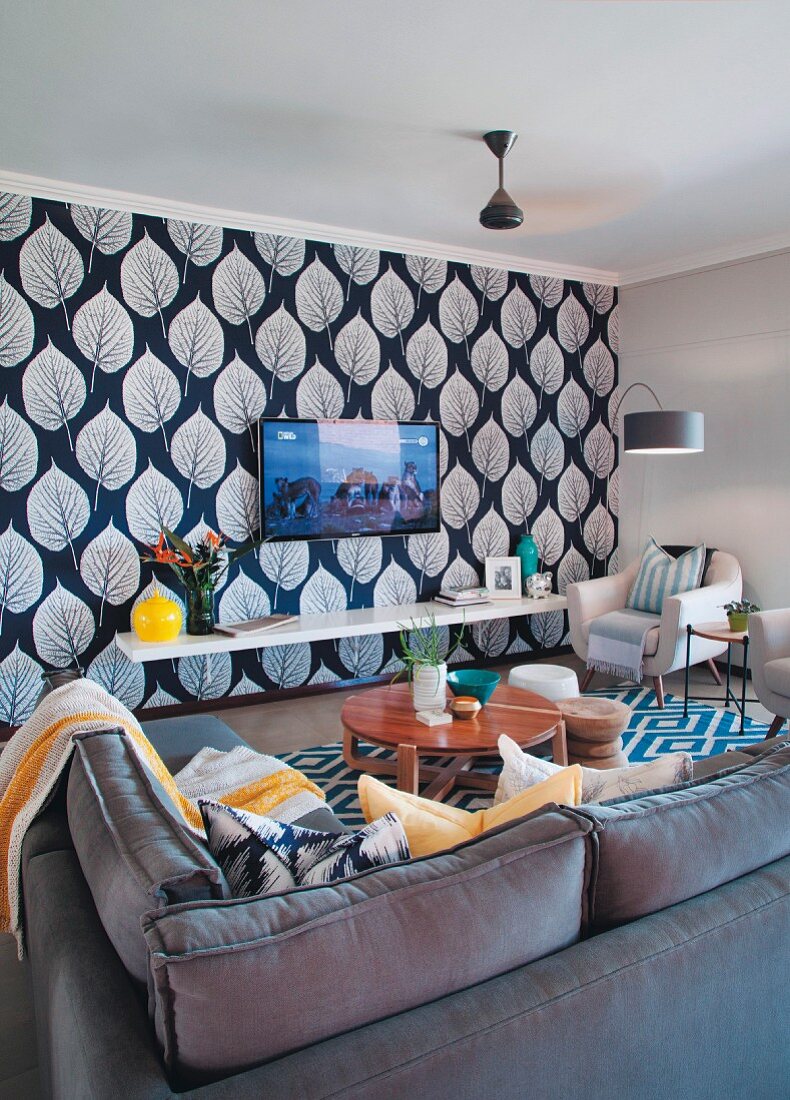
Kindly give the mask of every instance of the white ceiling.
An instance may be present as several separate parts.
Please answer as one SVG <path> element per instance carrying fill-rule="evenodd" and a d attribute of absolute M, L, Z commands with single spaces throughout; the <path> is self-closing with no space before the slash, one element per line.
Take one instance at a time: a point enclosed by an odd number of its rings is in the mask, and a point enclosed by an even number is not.
<path fill-rule="evenodd" d="M 590 268 L 637 277 L 790 245 L 790 4 L 785 0 L 741 2 L 558 2 L 550 0 L 62 0 L 0 0 L 0 187 L 16 173 L 212 208 L 292 221 L 298 226 L 340 228 L 385 244 L 432 242 L 437 249 L 495 252 L 510 265 L 559 264 L 570 272 Z M 526 212 L 522 229 L 497 234 L 478 226 L 478 213 L 495 187 L 496 162 L 478 138 L 488 128 L 515 128 L 521 135 L 507 163 L 506 185 Z"/>

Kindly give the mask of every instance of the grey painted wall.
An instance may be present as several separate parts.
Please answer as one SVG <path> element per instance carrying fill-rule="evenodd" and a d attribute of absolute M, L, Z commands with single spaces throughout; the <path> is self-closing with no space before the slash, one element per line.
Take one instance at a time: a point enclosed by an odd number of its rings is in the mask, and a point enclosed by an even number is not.
<path fill-rule="evenodd" d="M 620 386 L 639 380 L 652 384 L 666 408 L 692 408 L 705 412 L 706 445 L 704 454 L 673 457 L 621 455 L 620 561 L 624 563 L 636 556 L 648 535 L 672 543 L 700 541 L 735 553 L 743 567 L 746 594 L 765 608 L 790 606 L 788 547 L 790 543 L 790 252 L 621 290 L 621 325 Z M 625 412 L 651 407 L 645 391 L 635 391 L 628 397 Z"/>

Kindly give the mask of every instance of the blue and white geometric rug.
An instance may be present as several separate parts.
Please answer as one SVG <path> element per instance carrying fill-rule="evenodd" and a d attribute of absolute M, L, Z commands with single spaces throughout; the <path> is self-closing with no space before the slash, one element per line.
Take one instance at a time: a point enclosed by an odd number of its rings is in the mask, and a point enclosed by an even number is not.
<path fill-rule="evenodd" d="M 747 718 L 743 735 L 739 734 L 740 716 L 734 707 L 720 709 L 689 699 L 688 718 L 683 719 L 683 699 L 665 695 L 665 708 L 659 710 L 654 691 L 633 686 L 587 693 L 626 703 L 632 710 L 631 720 L 623 735 L 624 751 L 632 763 L 651 760 L 663 754 L 682 750 L 690 753 L 695 760 L 764 740 L 768 727 Z M 346 825 L 361 826 L 364 822 L 356 792 L 359 772 L 348 768 L 343 759 L 341 742 L 283 755 L 279 758 L 301 771 L 325 792 L 329 806 Z M 476 809 L 490 804 L 492 798 L 469 791 L 455 791 L 445 800 L 447 804 L 469 809 Z M 394 757 L 388 750 L 361 743 L 359 751 L 365 755 Z M 499 772 L 498 764 L 480 770 Z"/>

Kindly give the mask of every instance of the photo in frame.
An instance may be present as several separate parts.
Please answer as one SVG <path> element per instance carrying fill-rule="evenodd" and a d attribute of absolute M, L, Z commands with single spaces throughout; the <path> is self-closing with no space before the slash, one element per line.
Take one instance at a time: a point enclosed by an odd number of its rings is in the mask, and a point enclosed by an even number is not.
<path fill-rule="evenodd" d="M 521 563 L 519 557 L 487 557 L 485 563 L 486 585 L 489 599 L 515 599 L 521 597 Z"/>

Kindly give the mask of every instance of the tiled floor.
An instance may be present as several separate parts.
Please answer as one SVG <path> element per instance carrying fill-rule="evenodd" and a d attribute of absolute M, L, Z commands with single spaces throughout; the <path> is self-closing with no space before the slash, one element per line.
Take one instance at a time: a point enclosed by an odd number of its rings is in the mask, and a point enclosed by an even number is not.
<path fill-rule="evenodd" d="M 347 695 L 365 689 L 358 688 L 295 700 L 286 700 L 257 706 L 216 711 L 237 733 L 256 749 L 276 754 L 336 741 L 340 736 L 339 712 Z M 36 1100 L 41 1095 L 37 1075 L 34 1027 L 26 966 L 17 962 L 15 945 L 10 937 L 0 937 L 0 1100 Z M 701 694 L 714 695 L 716 690 L 707 671 L 698 667 L 692 671 L 692 694 L 695 687 Z M 683 695 L 683 672 L 678 672 L 666 679 L 667 692 Z M 756 702 L 748 707 L 748 714 L 757 721 L 768 722 L 772 717 Z M 574 655 L 553 660 L 572 668 L 580 674 L 584 668 Z M 592 687 L 604 687 L 615 682 L 600 674 Z M 740 691 L 740 681 L 736 680 L 733 690 Z M 514 661 L 500 667 L 505 671 Z"/>

